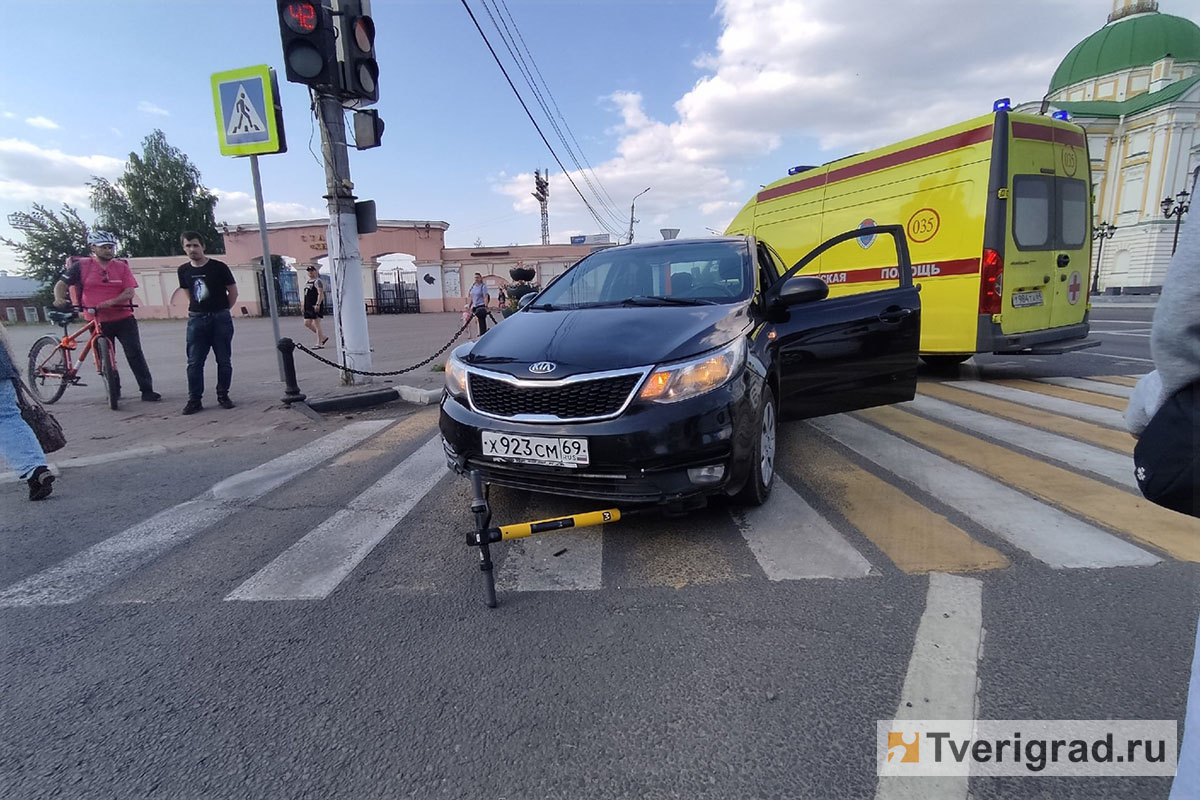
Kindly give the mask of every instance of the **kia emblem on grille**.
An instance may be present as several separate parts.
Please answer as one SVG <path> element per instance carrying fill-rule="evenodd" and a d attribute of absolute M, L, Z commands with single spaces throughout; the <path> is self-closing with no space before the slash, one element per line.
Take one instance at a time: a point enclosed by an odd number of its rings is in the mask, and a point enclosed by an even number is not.
<path fill-rule="evenodd" d="M 547 374 L 556 369 L 556 364 L 552 362 L 545 361 L 532 364 L 528 368 L 529 371 L 534 374 Z"/>

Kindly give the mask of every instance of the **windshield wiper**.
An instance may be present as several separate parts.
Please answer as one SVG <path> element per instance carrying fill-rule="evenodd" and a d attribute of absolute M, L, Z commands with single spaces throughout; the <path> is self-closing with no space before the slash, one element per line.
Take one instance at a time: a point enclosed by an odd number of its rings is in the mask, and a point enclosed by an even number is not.
<path fill-rule="evenodd" d="M 622 305 L 652 306 L 667 305 L 683 305 L 687 306 L 716 304 L 715 301 L 698 298 L 689 298 L 662 296 L 651 296 L 639 295 L 628 297 L 621 301 Z"/>
<path fill-rule="evenodd" d="M 531 304 L 525 308 L 536 310 L 543 310 L 547 311 L 558 310 L 562 310 L 561 307 L 557 307 L 549 303 L 543 303 L 541 304 Z"/>

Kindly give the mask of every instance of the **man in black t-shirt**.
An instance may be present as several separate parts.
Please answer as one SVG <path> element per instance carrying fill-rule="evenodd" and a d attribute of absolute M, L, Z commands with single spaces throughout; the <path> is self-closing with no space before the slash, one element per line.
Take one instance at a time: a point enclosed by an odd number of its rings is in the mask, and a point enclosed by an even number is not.
<path fill-rule="evenodd" d="M 190 261 L 178 267 L 179 286 L 190 294 L 189 317 L 187 329 L 187 364 L 188 400 L 182 412 L 187 416 L 201 410 L 204 385 L 204 366 L 210 348 L 217 363 L 217 403 L 228 410 L 235 407 L 228 394 L 232 376 L 231 352 L 234 329 L 230 311 L 239 293 L 232 273 L 225 263 L 208 258 L 204 252 L 204 243 L 200 233 L 186 230 L 181 236 L 182 246 Z"/>

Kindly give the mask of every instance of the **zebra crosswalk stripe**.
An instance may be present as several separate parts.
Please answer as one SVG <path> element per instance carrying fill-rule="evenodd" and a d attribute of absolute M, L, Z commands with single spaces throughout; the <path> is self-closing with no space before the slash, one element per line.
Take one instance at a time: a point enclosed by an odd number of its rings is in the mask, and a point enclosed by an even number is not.
<path fill-rule="evenodd" d="M 440 436 L 435 436 L 386 475 L 348 503 L 346 508 L 337 512 L 294 544 L 224 598 L 228 601 L 303 600 L 323 599 L 328 596 L 393 528 L 410 512 L 412 508 L 448 474 Z"/>
<path fill-rule="evenodd" d="M 1038 393 L 1008 386 L 980 381 L 958 381 L 946 385 L 964 389 L 984 395 L 1006 400 L 1072 418 L 1084 420 L 1120 430 L 1124 429 L 1124 414 L 1114 409 L 1102 408 L 1086 403 Z"/>
<path fill-rule="evenodd" d="M 1120 454 L 1063 436 L 1032 428 L 966 408 L 962 408 L 931 397 L 917 396 L 912 402 L 903 406 L 907 410 L 913 410 L 944 423 L 950 423 L 1041 455 L 1103 476 L 1133 490 L 1137 489 L 1131 458 Z"/>
<path fill-rule="evenodd" d="M 899 437 L 853 417 L 832 417 L 812 420 L 811 424 L 851 449 L 970 517 L 1005 540 L 1053 568 L 1093 568 L 1117 566 L 1145 566 L 1159 563 L 1160 558 L 1047 504 L 1034 499 L 995 480 L 921 448 Z"/>
<path fill-rule="evenodd" d="M 876 408 L 862 412 L 864 416 L 909 439 L 1025 492 L 1134 539 L 1162 550 L 1183 561 L 1200 561 L 1200 541 L 1195 520 L 1152 504 L 1136 493 L 1114 488 L 1073 471 L 1017 453 L 894 408 Z"/>
<path fill-rule="evenodd" d="M 315 441 L 256 467 L 226 479 L 194 499 L 165 510 L 57 564 L 0 591 L 0 607 L 70 604 L 86 599 L 239 510 L 253 500 L 264 495 L 333 456 L 357 444 L 390 424 L 390 420 L 354 422 Z"/>
<path fill-rule="evenodd" d="M 997 385 L 1026 390 L 1041 395 L 1045 395 L 1078 402 L 1084 404 L 1113 410 L 1122 413 L 1128 404 L 1125 399 L 1105 394 L 1057 385 L 1046 381 L 1019 379 L 1005 379 L 991 382 Z"/>
<path fill-rule="evenodd" d="M 814 509 L 789 486 L 777 477 L 769 503 L 756 508 L 748 508 L 734 513 L 734 519 L 749 547 L 768 579 L 775 581 L 817 578 L 860 578 L 872 573 L 872 565 Z"/>
<path fill-rule="evenodd" d="M 980 542 L 941 514 L 912 497 L 903 489 L 877 476 L 855 463 L 829 444 L 827 439 L 808 426 L 798 426 L 784 435 L 792 452 L 803 453 L 806 463 L 822 465 L 819 470 L 797 469 L 798 478 L 814 492 L 830 503 L 902 571 L 911 574 L 934 571 L 951 572 L 988 570 L 1006 568 L 1010 562 L 1002 553 Z"/>
<path fill-rule="evenodd" d="M 1043 377 L 1038 379 L 1038 382 L 1126 399 L 1130 398 L 1132 394 L 1132 387 L 1125 386 L 1098 380 L 1070 377 Z"/>

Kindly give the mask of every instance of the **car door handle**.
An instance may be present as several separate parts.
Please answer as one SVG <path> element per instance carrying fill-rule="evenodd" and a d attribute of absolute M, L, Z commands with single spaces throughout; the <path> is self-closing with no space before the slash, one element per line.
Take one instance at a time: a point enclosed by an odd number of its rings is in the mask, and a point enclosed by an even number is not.
<path fill-rule="evenodd" d="M 900 322 L 912 314 L 912 309 L 908 308 L 894 308 L 883 311 L 878 315 L 878 319 L 883 322 L 890 323 Z"/>
<path fill-rule="evenodd" d="M 1067 267 L 1070 262 L 1070 258 L 1069 254 L 1065 253 L 1060 253 L 1057 258 L 1057 266 L 1061 268 Z"/>

